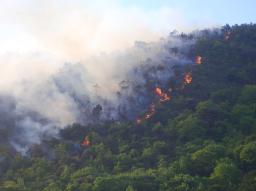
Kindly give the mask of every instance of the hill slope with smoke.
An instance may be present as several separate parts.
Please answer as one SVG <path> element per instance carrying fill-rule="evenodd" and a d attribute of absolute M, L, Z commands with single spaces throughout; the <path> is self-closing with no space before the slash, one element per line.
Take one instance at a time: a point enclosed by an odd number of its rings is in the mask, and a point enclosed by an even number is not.
<path fill-rule="evenodd" d="M 190 35 L 179 35 L 178 40 L 186 46 L 178 46 L 179 51 L 166 41 L 161 45 L 162 49 L 148 47 L 159 47 L 159 42 L 151 44 L 139 43 L 131 50 L 113 57 L 104 55 L 103 60 L 114 65 L 109 72 L 101 63 L 98 67 L 107 74 L 117 74 L 108 79 L 90 72 L 88 66 L 80 64 L 68 64 L 58 72 L 43 80 L 38 84 L 31 82 L 23 84 L 19 94 L 2 94 L 0 101 L 0 121 L 2 125 L 0 129 L 0 190 L 6 191 L 15 190 L 26 190 L 107 191 L 133 190 L 144 191 L 182 190 L 195 191 L 203 190 L 210 191 L 249 191 L 256 190 L 255 178 L 256 174 L 256 76 L 256 24 L 237 26 L 226 26 L 216 31 L 208 30 L 200 31 L 194 43 Z M 71 108 L 68 113 L 73 111 L 74 120 L 82 124 L 65 125 L 69 120 L 63 122 L 57 112 L 61 108 Z M 108 85 L 112 88 L 102 90 L 102 94 L 97 94 L 92 91 L 95 82 L 89 79 L 99 79 L 96 86 L 99 92 L 103 84 Z M 148 53 L 142 63 L 131 52 L 144 52 Z M 20 151 L 25 152 L 30 145 L 25 157 L 5 143 L 10 142 Z M 56 107 L 48 107 L 56 101 L 64 101 L 65 105 L 60 104 Z M 121 67 L 125 70 L 119 70 L 119 64 L 128 61 L 135 61 Z M 140 121 L 134 121 L 135 117 L 141 110 Z M 100 57 L 95 57 L 92 62 L 99 64 Z M 188 60 L 196 56 L 193 65 Z M 38 107 L 24 104 L 29 101 Z M 48 114 L 47 110 L 52 111 L 52 117 Z M 26 95 L 22 100 L 18 95 Z M 113 69 L 124 73 L 115 73 Z M 39 99 L 43 103 L 32 101 Z M 166 54 L 172 59 L 165 59 Z M 39 107 L 44 107 L 41 113 Z M 60 136 L 54 139 L 53 135 Z"/>
<path fill-rule="evenodd" d="M 0 107 L 1 117 L 1 130 L 9 134 L 4 138 L 8 140 L 15 149 L 24 152 L 25 152 L 31 144 L 40 143 L 42 137 L 58 136 L 58 131 L 66 126 L 74 123 L 87 124 L 108 121 L 135 120 L 140 113 L 145 111 L 155 96 L 153 92 L 156 87 L 164 88 L 168 91 L 167 83 L 173 73 L 173 66 L 193 63 L 190 54 L 191 48 L 197 38 L 191 34 L 190 36 L 173 33 L 168 37 L 152 43 L 136 42 L 132 48 L 122 51 L 109 54 L 101 54 L 87 59 L 78 63 L 67 63 L 49 74 L 40 76 L 40 72 L 32 77 L 22 78 L 14 83 L 12 88 L 2 89 Z M 42 63 L 48 61 L 38 56 Z"/>

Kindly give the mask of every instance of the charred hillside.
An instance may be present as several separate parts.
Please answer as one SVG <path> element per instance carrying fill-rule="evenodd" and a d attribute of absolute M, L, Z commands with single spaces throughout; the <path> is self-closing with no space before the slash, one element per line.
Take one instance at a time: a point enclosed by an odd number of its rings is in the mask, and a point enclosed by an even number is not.
<path fill-rule="evenodd" d="M 172 75 L 168 76 L 164 84 L 154 82 L 150 83 L 146 93 L 136 95 L 138 100 L 142 96 L 147 96 L 144 109 L 134 112 L 137 116 L 122 120 L 108 120 L 103 123 L 91 123 L 86 125 L 74 124 L 60 131 L 58 138 L 45 139 L 42 143 L 33 145 L 26 156 L 22 156 L 3 144 L 0 149 L 0 190 L 32 190 L 57 191 L 61 190 L 74 191 L 104 191 L 109 190 L 118 191 L 122 190 L 131 191 L 180 190 L 243 191 L 251 191 L 256 189 L 256 78 L 256 24 L 245 25 L 226 26 L 216 30 L 204 30 L 197 33 L 195 42 L 186 53 L 192 64 L 179 64 L 171 66 Z M 181 35 L 185 39 L 191 39 L 196 34 Z M 6 139 L 2 132 L 6 133 L 2 127 L 0 136 Z M 178 50 L 171 49 L 173 55 Z M 126 89 L 126 81 L 121 84 Z M 98 106 L 100 112 L 102 106 Z"/>

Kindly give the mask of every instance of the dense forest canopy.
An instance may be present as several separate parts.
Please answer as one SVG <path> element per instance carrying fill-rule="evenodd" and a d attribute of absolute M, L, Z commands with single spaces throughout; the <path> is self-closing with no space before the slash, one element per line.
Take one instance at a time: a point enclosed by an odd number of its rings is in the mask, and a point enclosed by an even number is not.
<path fill-rule="evenodd" d="M 33 191 L 37 190 L 48 191 L 136 191 L 206 191 L 252 191 L 256 190 L 256 25 L 252 24 L 231 26 L 227 25 L 220 29 L 200 31 L 200 35 L 190 51 L 188 56 L 196 59 L 194 64 L 178 65 L 174 66 L 174 75 L 168 80 L 169 88 L 156 89 L 156 100 L 143 112 L 139 115 L 137 121 L 108 121 L 104 123 L 87 125 L 74 124 L 62 130 L 58 138 L 51 138 L 31 147 L 27 155 L 23 156 L 4 144 L 7 134 L 6 129 L 1 130 L 0 159 L 0 190 L 7 191 Z M 180 34 L 180 38 L 193 38 L 193 34 Z M 172 53 L 180 50 L 172 48 Z"/>

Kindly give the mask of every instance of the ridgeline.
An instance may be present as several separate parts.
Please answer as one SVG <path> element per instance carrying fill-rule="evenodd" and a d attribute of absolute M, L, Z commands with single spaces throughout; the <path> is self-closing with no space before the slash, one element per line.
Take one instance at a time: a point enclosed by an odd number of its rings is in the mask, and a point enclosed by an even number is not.
<path fill-rule="evenodd" d="M 200 61 L 195 64 L 183 65 L 174 67 L 174 75 L 170 81 L 169 100 L 154 103 L 154 112 L 148 119 L 137 122 L 108 122 L 103 124 L 82 126 L 83 125 L 75 124 L 62 130 L 58 139 L 45 140 L 42 144 L 32 146 L 27 156 L 22 156 L 2 144 L 0 148 L 0 191 L 137 191 L 252 191 L 256 191 L 256 50 L 256 25 L 252 24 L 231 27 L 227 25 L 216 31 L 204 30 L 190 52 L 190 58 L 200 56 Z M 189 74 L 192 79 L 192 83 L 184 83 L 184 75 Z M 182 34 L 182 38 L 190 38 L 190 35 Z M 4 138 L 5 132 L 1 132 L 0 136 Z"/>

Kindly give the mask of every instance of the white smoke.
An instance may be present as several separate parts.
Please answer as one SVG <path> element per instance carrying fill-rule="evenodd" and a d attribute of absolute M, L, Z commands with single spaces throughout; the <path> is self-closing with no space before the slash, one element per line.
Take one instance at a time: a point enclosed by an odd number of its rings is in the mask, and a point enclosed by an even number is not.
<path fill-rule="evenodd" d="M 27 0 L 22 1 L 16 0 L 0 0 L 0 19 L 1 23 L 0 27 L 2 35 L 0 35 L 0 52 L 11 51 L 28 52 L 32 51 L 41 52 L 49 52 L 62 59 L 77 61 L 100 52 L 110 52 L 122 50 L 132 46 L 135 40 L 146 41 L 154 41 L 168 34 L 172 29 L 188 30 L 192 28 L 187 25 L 183 16 L 182 11 L 169 7 L 160 7 L 154 10 L 145 10 L 139 7 L 133 6 L 126 7 L 114 0 L 97 2 L 86 0 L 61 1 L 57 0 L 41 0 L 37 1 Z"/>
<path fill-rule="evenodd" d="M 73 123 L 80 123 L 85 124 L 108 120 L 132 119 L 147 107 L 148 102 L 153 98 L 152 87 L 165 85 L 172 74 L 172 66 L 179 64 L 186 64 L 191 62 L 186 56 L 194 40 L 179 37 L 174 35 L 153 43 L 137 42 L 132 48 L 112 54 L 103 54 L 89 58 L 78 63 L 67 63 L 58 68 L 53 68 L 51 73 L 44 74 L 44 71 L 37 70 L 30 76 L 23 76 L 23 81 L 16 80 L 12 81 L 12 87 L 2 88 L 2 94 L 11 97 L 14 106 L 7 109 L 5 102 L 1 102 L 0 107 L 0 111 L 4 112 L 14 122 L 4 127 L 6 128 L 13 129 L 10 133 L 10 140 L 12 145 L 18 150 L 24 153 L 28 149 L 30 145 L 40 143 L 41 139 L 46 136 L 58 136 L 58 129 L 62 128 Z M 46 59 L 47 63 L 54 61 Z M 40 62 L 45 62 L 43 58 Z M 2 121 L 3 125 L 6 121 Z"/>
<path fill-rule="evenodd" d="M 164 35 L 170 30 L 169 26 L 181 28 L 184 23 L 181 13 L 177 10 L 164 7 L 149 13 L 135 7 L 125 9 L 112 1 L 107 9 L 98 6 L 94 7 L 87 1 L 54 1 L 50 0 L 40 1 L 34 1 L 26 0 L 22 1 L 14 0 L 7 1 L 3 0 L 0 4 L 0 20 L 3 24 L 0 27 L 3 33 L 0 37 L 1 42 L 0 47 L 0 112 L 2 116 L 0 120 L 0 131 L 7 132 L 7 140 L 18 150 L 25 153 L 30 145 L 39 143 L 46 136 L 58 136 L 58 130 L 72 123 L 80 123 L 84 124 L 107 120 L 119 120 L 123 118 L 132 119 L 145 108 L 152 97 L 149 92 L 153 86 L 164 85 L 172 74 L 172 66 L 179 64 L 185 64 L 190 62 L 186 55 L 194 41 L 193 39 L 181 38 L 176 35 L 172 35 L 159 41 L 159 37 Z M 134 44 L 136 40 L 142 40 Z"/>

